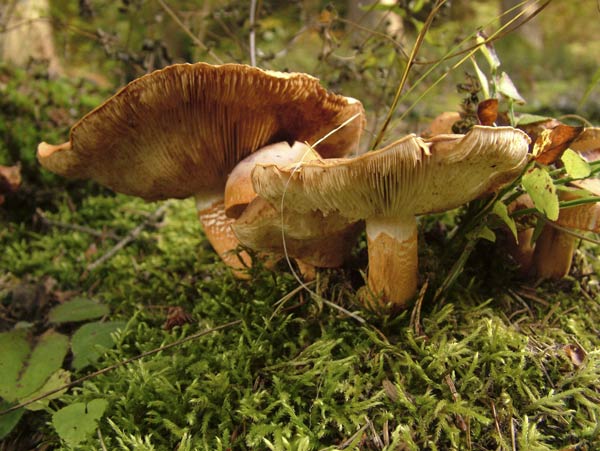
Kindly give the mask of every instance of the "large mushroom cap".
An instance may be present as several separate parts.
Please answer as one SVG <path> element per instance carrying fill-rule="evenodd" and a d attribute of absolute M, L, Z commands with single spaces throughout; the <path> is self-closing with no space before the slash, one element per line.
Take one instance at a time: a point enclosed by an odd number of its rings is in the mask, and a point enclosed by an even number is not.
<path fill-rule="evenodd" d="M 448 210 L 494 190 L 516 177 L 526 162 L 529 139 L 524 132 L 510 127 L 486 127 L 478 126 L 465 135 L 441 135 L 427 141 L 411 135 L 397 141 L 383 149 L 367 153 L 355 158 L 343 159 L 315 160 L 300 165 L 298 169 L 280 168 L 275 165 L 257 165 L 253 172 L 254 187 L 258 194 L 274 204 L 284 198 L 286 206 L 295 211 L 302 212 L 318 209 L 324 213 L 337 212 L 351 219 L 362 219 L 375 216 L 388 217 L 400 214 L 415 215 Z"/>
<path fill-rule="evenodd" d="M 358 113 L 357 119 L 319 144 L 319 152 L 326 157 L 338 156 L 356 148 L 364 123 L 364 110 L 357 100 L 327 92 L 314 77 L 305 74 L 272 72 L 237 64 L 215 66 L 203 63 L 170 66 L 133 81 L 74 125 L 68 143 L 57 146 L 41 143 L 38 149 L 39 162 L 48 169 L 68 177 L 91 178 L 116 191 L 152 200 L 187 197 L 193 194 L 222 192 L 227 175 L 237 163 L 254 151 L 269 143 L 298 140 L 312 143 Z"/>

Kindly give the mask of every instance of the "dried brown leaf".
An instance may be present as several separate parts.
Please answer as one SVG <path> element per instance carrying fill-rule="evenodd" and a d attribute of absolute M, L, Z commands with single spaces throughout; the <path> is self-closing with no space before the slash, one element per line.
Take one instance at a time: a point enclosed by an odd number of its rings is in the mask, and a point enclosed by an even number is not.
<path fill-rule="evenodd" d="M 481 125 L 490 126 L 494 125 L 497 119 L 498 115 L 498 100 L 493 98 L 494 99 L 487 99 L 483 101 L 478 104 L 477 112 L 477 116 Z"/>
<path fill-rule="evenodd" d="M 543 130 L 539 135 L 535 141 L 533 149 L 533 155 L 537 162 L 547 165 L 555 162 L 561 157 L 563 153 L 569 146 L 583 131 L 583 127 L 577 127 L 560 124 L 551 129 Z"/>

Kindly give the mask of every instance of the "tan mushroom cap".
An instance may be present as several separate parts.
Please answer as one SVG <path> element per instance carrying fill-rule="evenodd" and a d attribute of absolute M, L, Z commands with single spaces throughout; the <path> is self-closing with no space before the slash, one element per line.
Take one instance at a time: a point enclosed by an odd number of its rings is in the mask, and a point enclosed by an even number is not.
<path fill-rule="evenodd" d="M 600 148 L 600 127 L 590 127 L 584 129 L 580 135 L 571 143 L 569 147 L 574 150 L 585 155 L 589 153 L 590 155 L 589 161 L 597 160 L 600 156 L 599 154 Z"/>
<path fill-rule="evenodd" d="M 227 179 L 224 196 L 224 206 L 226 215 L 231 218 L 238 218 L 242 213 L 248 204 L 257 196 L 252 185 L 251 173 L 256 164 L 261 163 L 268 163 L 287 166 L 287 165 L 304 161 L 308 161 L 320 158 L 319 154 L 311 147 L 301 142 L 296 142 L 291 146 L 286 142 L 278 142 L 264 147 L 253 153 L 237 164 Z"/>
<path fill-rule="evenodd" d="M 537 277 L 559 279 L 566 276 L 570 270 L 576 243 L 576 238 L 565 231 L 557 229 L 550 224 L 546 224 L 536 242 L 531 247 L 531 238 L 534 231 L 533 227 L 520 231 L 517 244 L 510 240 L 509 251 L 520 266 L 522 271 L 526 273 L 534 266 Z M 600 203 L 587 203 L 567 208 L 561 208 L 557 220 L 553 222 L 560 227 L 598 233 L 600 232 Z M 600 179 L 584 179 L 569 182 L 575 187 L 583 189 L 596 196 L 600 196 Z M 528 194 L 522 194 L 509 207 L 509 211 L 517 211 L 523 209 L 534 208 L 533 202 Z M 581 191 L 560 191 L 559 196 L 561 201 L 576 200 L 585 196 Z"/>
<path fill-rule="evenodd" d="M 253 171 L 254 188 L 259 195 L 274 205 L 282 204 L 287 211 L 304 214 L 319 210 L 324 216 L 339 215 L 352 220 L 365 219 L 369 257 L 368 287 L 379 298 L 368 297 L 362 300 L 371 307 L 403 308 L 416 291 L 418 262 L 416 215 L 448 210 L 495 190 L 516 177 L 526 163 L 529 139 L 524 132 L 508 127 L 474 127 L 467 135 L 442 135 L 426 140 L 410 135 L 383 148 L 352 159 L 334 159 L 313 161 L 301 164 L 296 168 L 280 168 L 275 165 L 257 165 Z"/>
<path fill-rule="evenodd" d="M 338 156 L 356 148 L 365 122 L 362 105 L 356 100 L 327 92 L 314 77 L 305 74 L 272 72 L 237 64 L 215 66 L 203 63 L 171 65 L 131 82 L 111 98 L 88 114 L 72 127 L 69 142 L 58 146 L 41 143 L 38 149 L 38 159 L 45 168 L 64 176 L 78 178 L 90 178 L 118 192 L 138 196 L 148 200 L 182 198 L 201 193 L 212 194 L 223 190 L 227 176 L 237 163 L 256 150 L 270 143 L 297 140 L 312 143 L 357 113 L 358 118 L 319 145 L 319 152 L 326 157 Z"/>
<path fill-rule="evenodd" d="M 253 172 L 253 181 L 256 192 L 272 203 L 280 202 L 285 191 L 285 206 L 293 211 L 304 212 L 317 209 L 326 215 L 335 212 L 354 220 L 375 216 L 390 217 L 400 215 L 416 215 L 449 210 L 497 189 L 517 176 L 526 162 L 529 139 L 524 132 L 510 127 L 490 127 L 476 126 L 467 135 L 443 135 L 427 140 L 411 135 L 403 138 L 380 150 L 369 152 L 356 158 L 315 160 L 300 165 L 298 171 L 291 168 L 280 168 L 274 165 L 257 165 Z"/>
<path fill-rule="evenodd" d="M 264 199 L 258 197 L 248 204 L 242 214 L 232 225 L 233 231 L 241 243 L 254 250 L 265 251 L 282 256 L 286 253 L 290 257 L 297 259 L 312 266 L 329 268 L 341 266 L 350 253 L 353 245 L 362 228 L 360 222 L 350 222 L 345 218 L 337 214 L 325 216 L 320 211 L 313 211 L 306 214 L 282 214 L 277 208 L 272 206 Z"/>

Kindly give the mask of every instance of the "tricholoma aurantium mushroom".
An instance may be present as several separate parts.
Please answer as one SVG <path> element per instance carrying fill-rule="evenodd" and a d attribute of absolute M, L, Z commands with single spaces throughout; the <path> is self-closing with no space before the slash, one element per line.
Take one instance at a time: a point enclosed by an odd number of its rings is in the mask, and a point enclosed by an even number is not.
<path fill-rule="evenodd" d="M 38 159 L 46 169 L 67 177 L 92 179 L 118 192 L 137 196 L 150 200 L 195 196 L 200 218 L 209 239 L 221 256 L 234 266 L 241 266 L 236 257 L 228 258 L 227 252 L 239 243 L 229 228 L 233 221 L 224 215 L 223 196 L 227 177 L 236 165 L 251 154 L 267 145 L 283 141 L 313 143 L 355 115 L 357 119 L 319 144 L 317 151 L 324 157 L 338 157 L 356 148 L 364 125 L 364 111 L 359 101 L 326 91 L 315 78 L 305 74 L 273 72 L 237 64 L 213 65 L 198 63 L 169 66 L 133 81 L 104 103 L 88 114 L 72 127 L 69 141 L 61 145 L 39 144 Z"/>
<path fill-rule="evenodd" d="M 393 308 L 403 307 L 414 294 L 417 287 L 417 233 L 416 216 L 451 209 L 498 189 L 518 176 L 527 160 L 529 139 L 525 133 L 510 127 L 476 127 L 465 135 L 441 135 L 426 140 L 412 135 L 403 138 L 381 149 L 353 158 L 315 160 L 287 168 L 274 165 L 257 165 L 253 171 L 253 181 L 256 192 L 275 206 L 282 204 L 285 210 L 302 214 L 317 210 L 324 215 L 340 215 L 353 220 L 365 219 L 366 223 L 369 258 L 368 287 L 385 304 L 391 304 Z"/>

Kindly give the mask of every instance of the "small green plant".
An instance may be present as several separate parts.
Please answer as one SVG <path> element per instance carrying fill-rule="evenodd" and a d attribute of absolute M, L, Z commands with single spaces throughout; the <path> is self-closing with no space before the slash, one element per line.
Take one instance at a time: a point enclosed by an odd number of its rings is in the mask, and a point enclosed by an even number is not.
<path fill-rule="evenodd" d="M 111 335 L 124 328 L 126 324 L 121 321 L 89 322 L 76 329 L 71 337 L 55 330 L 58 327 L 95 319 L 108 315 L 109 311 L 108 306 L 83 298 L 79 298 L 60 304 L 48 312 L 48 320 L 52 327 L 40 335 L 35 335 L 32 330 L 32 324 L 23 323 L 12 331 L 0 333 L 0 346 L 3 350 L 3 358 L 0 362 L 0 393 L 3 409 L 7 409 L 16 404 L 27 404 L 25 408 L 20 408 L 10 415 L 0 417 L 0 440 L 8 435 L 17 424 L 25 409 L 33 411 L 41 410 L 52 411 L 48 402 L 64 394 L 71 378 L 71 372 L 63 368 L 63 361 L 70 350 L 73 358 L 70 365 L 76 372 L 96 362 L 104 351 L 115 345 Z M 77 416 L 73 416 L 74 408 L 64 408 L 54 413 L 53 424 L 60 437 L 68 443 L 75 444 L 87 438 L 84 426 L 86 416 L 77 433 L 70 431 L 71 426 L 65 426 L 64 418 L 76 420 Z M 107 403 L 103 400 L 97 400 L 101 402 L 105 409 Z M 41 395 L 42 399 L 32 402 Z"/>

